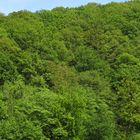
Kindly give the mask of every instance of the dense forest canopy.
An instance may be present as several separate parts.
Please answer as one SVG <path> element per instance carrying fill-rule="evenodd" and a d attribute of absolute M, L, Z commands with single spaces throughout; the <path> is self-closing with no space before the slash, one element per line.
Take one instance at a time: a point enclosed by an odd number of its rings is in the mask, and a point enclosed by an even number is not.
<path fill-rule="evenodd" d="M 140 1 L 130 1 L 122 3 L 111 3 L 103 5 L 92 3 L 76 8 L 69 8 L 57 7 L 52 10 L 41 10 L 34 13 L 25 10 L 11 13 L 7 16 L 0 14 L 0 140 L 140 140 Z"/>

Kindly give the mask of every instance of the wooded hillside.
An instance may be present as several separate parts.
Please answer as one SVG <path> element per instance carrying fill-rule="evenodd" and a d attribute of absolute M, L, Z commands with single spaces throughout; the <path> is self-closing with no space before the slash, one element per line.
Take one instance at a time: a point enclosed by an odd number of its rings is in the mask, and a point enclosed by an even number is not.
<path fill-rule="evenodd" d="M 35 13 L 28 11 L 11 12 L 7 17 L 0 13 L 0 140 L 140 140 L 140 1 L 132 1 L 134 2 L 116 3 L 112 3 L 103 5 L 92 3 L 76 8 L 68 8 L 58 7 L 51 10 L 42 10 Z"/>

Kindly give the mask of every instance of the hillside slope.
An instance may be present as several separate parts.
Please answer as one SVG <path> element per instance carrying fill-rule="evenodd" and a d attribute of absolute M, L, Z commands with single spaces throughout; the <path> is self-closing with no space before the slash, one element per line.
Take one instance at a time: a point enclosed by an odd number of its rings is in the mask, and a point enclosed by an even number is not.
<path fill-rule="evenodd" d="M 140 2 L 134 0 L 133 2 L 117 3 L 112 3 L 105 5 L 100 5 L 95 3 L 91 3 L 77 8 L 68 8 L 58 7 L 52 10 L 42 10 L 35 13 L 28 11 L 21 11 L 12 13 L 7 16 L 0 14 L 0 140 L 140 140 Z"/>

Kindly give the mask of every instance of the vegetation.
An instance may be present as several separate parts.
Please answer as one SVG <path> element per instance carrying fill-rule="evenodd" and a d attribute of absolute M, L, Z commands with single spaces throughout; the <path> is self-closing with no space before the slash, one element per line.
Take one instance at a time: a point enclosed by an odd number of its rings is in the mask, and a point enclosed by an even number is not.
<path fill-rule="evenodd" d="M 51 10 L 42 10 L 35 13 L 28 11 L 13 12 L 7 16 L 0 14 L 0 140 L 140 140 L 140 1 L 130 1 L 123 3 L 112 3 L 103 5 L 92 3 L 76 8 L 68 8 L 58 7 Z"/>

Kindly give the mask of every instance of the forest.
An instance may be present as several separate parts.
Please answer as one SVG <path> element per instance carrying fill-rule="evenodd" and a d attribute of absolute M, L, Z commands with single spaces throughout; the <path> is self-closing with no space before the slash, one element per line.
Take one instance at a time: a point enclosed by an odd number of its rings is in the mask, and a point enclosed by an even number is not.
<path fill-rule="evenodd" d="M 0 140 L 140 140 L 140 2 L 136 0 L 127 2 L 117 3 L 114 2 L 106 4 L 91 3 L 79 7 L 71 8 L 57 7 L 51 10 L 40 10 L 35 12 L 31 12 L 27 10 L 23 10 L 11 13 L 7 16 L 0 12 Z"/>

